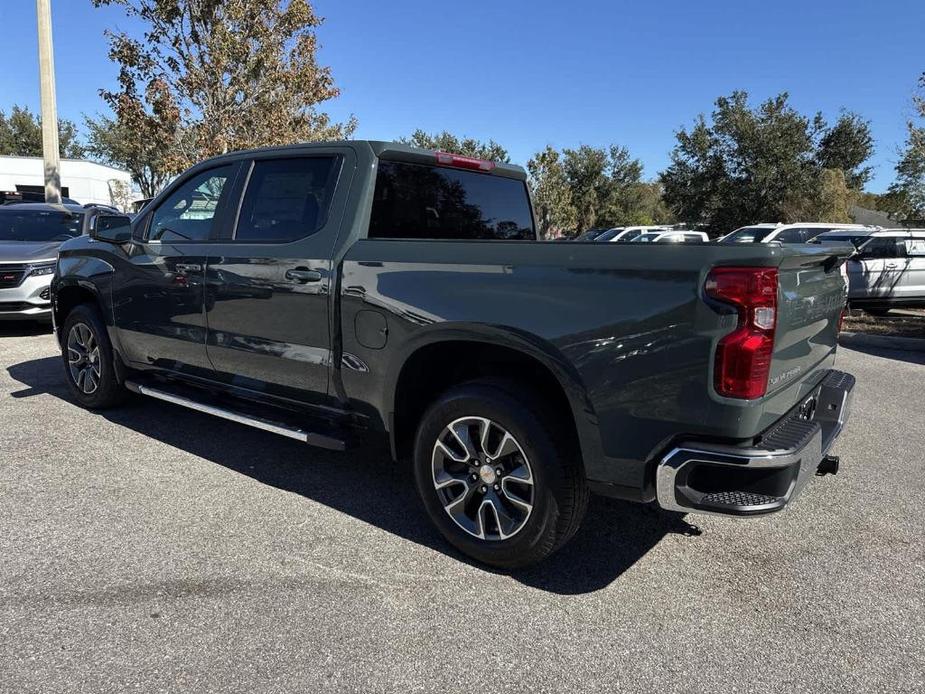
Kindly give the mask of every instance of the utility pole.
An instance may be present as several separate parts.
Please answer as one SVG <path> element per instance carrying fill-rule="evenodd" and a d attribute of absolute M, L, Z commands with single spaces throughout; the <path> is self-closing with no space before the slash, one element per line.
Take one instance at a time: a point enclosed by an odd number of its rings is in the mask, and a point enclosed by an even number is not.
<path fill-rule="evenodd" d="M 36 0 L 37 17 L 41 99 L 41 112 L 45 191 L 46 202 L 60 204 L 62 200 L 61 195 L 58 128 L 54 68 L 50 0 Z"/>

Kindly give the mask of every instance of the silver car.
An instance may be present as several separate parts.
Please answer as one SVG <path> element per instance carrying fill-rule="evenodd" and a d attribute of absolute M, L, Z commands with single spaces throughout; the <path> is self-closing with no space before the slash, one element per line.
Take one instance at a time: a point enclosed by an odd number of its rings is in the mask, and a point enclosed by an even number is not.
<path fill-rule="evenodd" d="M 56 264 L 58 248 L 62 242 L 84 233 L 87 218 L 93 211 L 75 204 L 53 205 L 42 203 L 21 203 L 0 205 L 0 319 L 51 321 L 49 287 Z"/>
<path fill-rule="evenodd" d="M 858 253 L 847 262 L 847 273 L 849 285 L 848 301 L 850 306 L 864 309 L 875 315 L 883 315 L 893 308 L 925 307 L 925 230 L 896 229 L 874 232 L 868 241 L 860 247 Z"/>

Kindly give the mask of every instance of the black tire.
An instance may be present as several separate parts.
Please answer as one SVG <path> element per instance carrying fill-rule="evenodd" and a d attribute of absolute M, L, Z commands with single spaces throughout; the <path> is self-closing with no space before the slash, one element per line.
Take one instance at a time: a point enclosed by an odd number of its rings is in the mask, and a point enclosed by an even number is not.
<path fill-rule="evenodd" d="M 429 516 L 446 539 L 459 550 L 478 561 L 504 569 L 521 568 L 543 560 L 567 542 L 577 530 L 586 511 L 589 495 L 578 451 L 570 443 L 562 424 L 525 388 L 492 381 L 474 381 L 449 389 L 429 407 L 419 424 L 414 447 L 414 468 L 417 487 Z M 492 422 L 492 437 L 503 431 L 511 434 L 519 451 L 503 459 L 515 466 L 525 455 L 528 469 L 532 470 L 531 509 L 518 528 L 505 537 L 500 533 L 501 517 L 496 511 L 487 518 L 475 519 L 475 530 L 480 530 L 481 538 L 463 528 L 445 507 L 455 504 L 436 489 L 438 459 L 444 460 L 466 472 L 467 482 L 458 482 L 459 498 L 469 495 L 481 514 L 485 499 L 494 498 L 491 502 L 510 507 L 510 484 L 493 485 L 487 485 L 475 475 L 478 468 L 437 453 L 438 440 L 449 435 L 449 424 L 470 418 L 483 418 Z M 518 492 L 526 488 L 512 473 L 507 480 Z"/>
<path fill-rule="evenodd" d="M 890 310 L 889 308 L 868 308 L 864 311 L 872 316 L 881 317 L 886 316 Z"/>
<path fill-rule="evenodd" d="M 61 330 L 62 355 L 66 381 L 73 396 L 82 406 L 93 410 L 110 408 L 123 402 L 126 392 L 119 380 L 115 369 L 113 352 L 106 328 L 96 307 L 89 304 L 77 305 L 66 317 Z M 92 342 L 85 340 L 91 347 L 90 352 L 97 348 L 96 358 L 91 362 L 85 359 L 72 369 L 70 357 L 76 354 L 69 345 L 75 330 L 84 335 L 92 335 Z M 74 374 L 75 369 L 79 371 L 81 366 L 86 373 L 82 380 Z M 88 384 L 95 380 L 97 385 L 91 389 Z"/>

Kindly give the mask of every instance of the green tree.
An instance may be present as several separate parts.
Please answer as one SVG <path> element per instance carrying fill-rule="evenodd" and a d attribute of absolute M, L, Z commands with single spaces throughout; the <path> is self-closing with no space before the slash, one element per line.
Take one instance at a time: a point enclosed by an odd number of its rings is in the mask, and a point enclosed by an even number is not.
<path fill-rule="evenodd" d="M 843 170 L 835 168 L 833 169 L 823 169 L 819 171 L 809 190 L 800 192 L 784 200 L 781 207 L 785 220 L 822 220 L 830 222 L 851 223 L 850 207 L 858 200 L 858 193 L 850 188 Z"/>
<path fill-rule="evenodd" d="M 119 65 L 118 89 L 100 91 L 113 113 L 119 146 L 104 152 L 107 140 L 98 129 L 110 129 L 111 123 L 97 118 L 96 152 L 109 160 L 134 168 L 153 150 L 162 154 L 151 162 L 158 176 L 170 175 L 203 158 L 243 148 L 349 137 L 355 128 L 355 120 L 334 124 L 328 115 L 318 110 L 318 105 L 339 95 L 329 68 L 319 65 L 316 59 L 318 45 L 315 31 L 322 22 L 307 0 L 92 0 L 95 6 L 116 5 L 145 28 L 140 39 L 122 32 L 106 31 L 110 42 L 110 58 Z M 131 133 L 137 148 L 129 152 L 123 133 Z"/>
<path fill-rule="evenodd" d="M 661 176 L 666 201 L 679 218 L 686 222 L 704 224 L 713 232 L 725 232 L 742 225 L 759 221 L 830 221 L 823 216 L 841 208 L 839 201 L 824 199 L 828 195 L 841 196 L 843 192 L 836 175 L 823 173 L 838 170 L 850 191 L 868 179 L 871 170 L 862 166 L 872 154 L 872 141 L 867 123 L 853 114 L 843 114 L 833 127 L 819 114 L 807 118 L 791 107 L 786 92 L 767 100 L 754 109 L 749 106 L 747 92 L 738 91 L 718 99 L 710 123 L 701 115 L 690 130 L 679 130 L 669 166 Z"/>
<path fill-rule="evenodd" d="M 446 152 L 503 163 L 510 163 L 510 158 L 506 149 L 493 140 L 482 141 L 469 137 L 458 137 L 446 131 L 430 134 L 421 129 L 417 129 L 408 137 L 399 139 L 399 142 L 419 148 Z"/>
<path fill-rule="evenodd" d="M 637 182 L 628 191 L 631 202 L 624 215 L 620 220 L 619 224 L 615 222 L 613 226 L 624 225 L 646 225 L 667 224 L 675 222 L 674 217 L 664 200 L 664 194 L 663 187 L 659 181 Z"/>
<path fill-rule="evenodd" d="M 576 215 L 575 208 L 572 204 L 571 193 L 560 153 L 549 145 L 528 161 L 527 168 L 529 175 L 529 182 L 532 190 L 534 207 L 541 238 L 552 238 L 560 236 L 566 231 L 574 229 L 576 224 Z"/>
<path fill-rule="evenodd" d="M 173 134 L 159 123 L 154 122 L 155 117 L 147 118 L 137 113 L 134 122 L 140 124 L 141 130 L 130 130 L 124 122 L 107 116 L 86 119 L 87 133 L 87 152 L 96 160 L 128 171 L 139 187 L 143 198 L 153 198 L 170 179 L 177 170 L 176 160 L 171 157 L 169 148 L 173 142 Z"/>
<path fill-rule="evenodd" d="M 26 107 L 13 105 L 9 116 L 0 110 L 0 154 L 22 156 L 43 156 L 41 121 L 40 116 L 34 114 Z M 74 123 L 60 118 L 58 123 L 59 139 L 59 155 L 66 158 L 81 158 L 85 151 L 78 140 L 78 132 Z"/>
<path fill-rule="evenodd" d="M 873 167 L 863 165 L 874 152 L 873 139 L 869 122 L 852 113 L 843 113 L 833 126 L 824 132 L 819 142 L 817 154 L 817 162 L 822 169 L 842 170 L 848 188 L 860 191 L 870 179 Z"/>
<path fill-rule="evenodd" d="M 925 220 L 925 73 L 919 80 L 920 93 L 913 97 L 917 117 L 907 123 L 907 138 L 904 150 L 896 166 L 896 179 L 890 187 L 886 202 L 899 219 L 907 221 L 918 221 Z"/>
<path fill-rule="evenodd" d="M 608 176 L 608 154 L 605 149 L 582 145 L 575 149 L 563 149 L 563 168 L 575 213 L 577 230 L 581 231 L 604 223 L 603 219 L 612 203 L 611 188 Z"/>
<path fill-rule="evenodd" d="M 566 148 L 560 152 L 549 146 L 532 157 L 527 165 L 541 232 L 546 236 L 555 236 L 566 230 L 582 231 L 594 227 L 636 224 L 667 220 L 670 214 L 662 202 L 660 185 L 656 183 L 645 183 L 641 180 L 642 166 L 639 160 L 632 157 L 626 148 L 614 145 L 607 148 L 582 145 L 574 149 Z"/>
<path fill-rule="evenodd" d="M 579 231 L 596 226 L 612 226 L 623 223 L 634 214 L 633 204 L 635 187 L 641 182 L 642 166 L 639 160 L 632 158 L 626 148 L 613 145 L 606 149 L 582 145 L 575 149 L 563 149 L 563 167 L 575 213 L 577 227 Z"/>

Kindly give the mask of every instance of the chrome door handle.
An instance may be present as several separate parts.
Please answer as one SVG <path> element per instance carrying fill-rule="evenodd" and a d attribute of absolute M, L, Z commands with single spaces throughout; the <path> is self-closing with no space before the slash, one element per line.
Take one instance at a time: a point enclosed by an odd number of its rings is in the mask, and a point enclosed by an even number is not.
<path fill-rule="evenodd" d="M 179 263 L 175 265 L 175 269 L 178 273 L 193 272 L 198 272 L 202 270 L 202 266 L 199 264 L 189 263 L 191 264 L 183 263 Z"/>
<path fill-rule="evenodd" d="M 285 274 L 286 279 L 302 283 L 317 282 L 322 279 L 322 275 L 319 271 L 300 268 L 287 270 Z"/>

